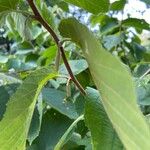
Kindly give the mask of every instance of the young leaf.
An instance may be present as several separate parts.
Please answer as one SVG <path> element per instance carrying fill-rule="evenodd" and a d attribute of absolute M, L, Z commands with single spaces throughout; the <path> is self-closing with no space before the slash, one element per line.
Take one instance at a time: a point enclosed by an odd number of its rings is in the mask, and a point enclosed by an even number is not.
<path fill-rule="evenodd" d="M 126 149 L 130 150 L 145 149 L 149 149 L 150 145 L 149 141 L 150 137 L 150 132 L 149 128 L 146 123 L 143 116 L 138 107 L 136 103 L 136 99 L 135 88 L 131 77 L 129 73 L 125 67 L 118 59 L 113 57 L 109 52 L 105 51 L 100 43 L 87 28 L 76 20 L 72 18 L 61 21 L 59 28 L 59 30 L 64 37 L 70 38 L 75 42 L 80 45 L 86 58 L 87 59 L 92 76 L 95 83 L 102 96 L 102 100 L 105 109 L 116 130 Z"/>
<path fill-rule="evenodd" d="M 28 132 L 33 112 L 35 106 L 36 100 L 42 88 L 47 81 L 48 80 L 56 76 L 56 74 L 52 74 L 51 71 L 45 68 L 43 68 L 34 72 L 28 77 L 26 79 L 16 92 L 11 98 L 9 102 L 7 104 L 6 112 L 1 122 L 0 123 L 0 150 L 10 150 L 11 147 L 11 150 L 25 150 L 25 146 Z"/>
<path fill-rule="evenodd" d="M 102 150 L 122 150 L 123 148 L 123 146 L 119 139 L 117 134 L 112 125 L 112 124 L 109 119 L 100 100 L 100 96 L 98 91 L 94 89 L 90 88 L 87 88 L 86 93 L 87 91 L 87 95 L 85 109 L 85 121 L 91 132 L 92 138 L 93 150 L 97 150 L 101 147 Z"/>
<path fill-rule="evenodd" d="M 94 14 L 97 14 L 107 12 L 109 8 L 109 0 L 64 0 L 64 1 L 72 4 L 82 8 Z"/>

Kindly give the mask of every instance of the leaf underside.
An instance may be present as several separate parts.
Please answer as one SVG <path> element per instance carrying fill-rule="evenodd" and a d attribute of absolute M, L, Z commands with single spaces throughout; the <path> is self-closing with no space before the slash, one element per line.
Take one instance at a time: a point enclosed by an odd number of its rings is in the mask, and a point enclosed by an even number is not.
<path fill-rule="evenodd" d="M 128 150 L 149 149 L 150 145 L 149 138 L 150 140 L 150 132 L 141 112 L 138 107 L 136 103 L 136 99 L 135 88 L 131 77 L 129 73 L 125 67 L 118 59 L 114 57 L 108 52 L 103 49 L 101 44 L 85 26 L 81 24 L 75 19 L 70 18 L 64 20 L 60 23 L 59 30 L 62 36 L 66 38 L 71 38 L 73 42 L 77 44 L 81 47 L 89 65 L 90 70 L 96 85 L 102 97 L 102 101 L 105 109 L 112 123 L 124 145 Z"/>

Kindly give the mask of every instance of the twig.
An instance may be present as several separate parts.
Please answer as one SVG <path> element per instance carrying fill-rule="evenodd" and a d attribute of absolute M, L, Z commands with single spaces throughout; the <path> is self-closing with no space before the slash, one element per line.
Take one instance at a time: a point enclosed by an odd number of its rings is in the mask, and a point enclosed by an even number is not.
<path fill-rule="evenodd" d="M 72 70 L 71 69 L 69 64 L 65 55 L 64 49 L 62 45 L 60 40 L 56 34 L 53 30 L 49 25 L 43 18 L 40 14 L 36 6 L 35 5 L 33 0 L 27 0 L 34 14 L 34 18 L 42 24 L 51 35 L 53 38 L 57 45 L 59 50 L 60 50 L 61 56 L 63 60 L 67 70 L 70 76 L 70 77 L 74 83 L 76 85 L 83 95 L 86 95 L 86 93 L 82 86 L 81 85 L 77 80 L 73 74 Z"/>

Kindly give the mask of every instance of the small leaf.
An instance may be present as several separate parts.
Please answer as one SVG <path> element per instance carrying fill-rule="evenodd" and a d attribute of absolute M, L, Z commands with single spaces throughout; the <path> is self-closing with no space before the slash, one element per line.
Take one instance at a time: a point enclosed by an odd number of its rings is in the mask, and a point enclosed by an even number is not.
<path fill-rule="evenodd" d="M 133 27 L 137 29 L 144 30 L 142 29 L 149 30 L 150 30 L 150 25 L 143 19 L 132 18 L 128 18 L 128 19 L 122 21 L 122 25 L 128 27 Z"/>
<path fill-rule="evenodd" d="M 62 91 L 56 90 L 57 89 L 44 88 L 42 93 L 43 95 L 43 100 L 50 106 L 56 110 L 72 119 L 76 119 L 78 116 L 77 112 L 76 111 L 75 104 L 71 101 L 67 101 L 65 100 L 66 96 L 66 93 Z"/>
<path fill-rule="evenodd" d="M 116 1 L 111 4 L 110 10 L 116 11 L 123 10 L 124 7 L 126 3 L 126 0 L 118 0 L 120 1 Z"/>
<path fill-rule="evenodd" d="M 21 80 L 18 79 L 9 75 L 2 73 L 0 73 L 0 85 L 3 85 L 17 83 L 15 84 L 20 83 L 21 83 Z"/>
<path fill-rule="evenodd" d="M 75 76 L 76 75 L 80 73 L 88 68 L 88 64 L 87 64 L 86 60 L 82 59 L 78 60 L 69 60 L 69 64 Z M 67 74 L 68 76 L 68 73 L 65 66 L 64 65 L 64 64 L 60 66 L 59 71 L 61 74 Z"/>
<path fill-rule="evenodd" d="M 148 85 L 141 86 L 137 88 L 138 102 L 139 104 L 145 106 L 149 106 L 150 104 L 150 84 L 146 84 Z"/>
<path fill-rule="evenodd" d="M 122 38 L 120 37 L 122 36 L 115 34 L 117 35 L 109 35 L 104 37 L 103 39 L 104 45 L 106 49 L 110 50 L 114 47 L 121 43 Z"/>

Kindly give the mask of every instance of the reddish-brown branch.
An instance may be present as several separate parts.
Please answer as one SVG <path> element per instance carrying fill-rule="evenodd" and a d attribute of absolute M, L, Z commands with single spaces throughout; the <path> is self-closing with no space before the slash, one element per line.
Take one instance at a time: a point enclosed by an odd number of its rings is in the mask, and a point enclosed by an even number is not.
<path fill-rule="evenodd" d="M 73 73 L 68 62 L 65 54 L 64 49 L 60 41 L 60 40 L 56 34 L 46 21 L 45 21 L 39 12 L 36 6 L 35 5 L 33 0 L 27 0 L 34 14 L 34 18 L 42 24 L 40 25 L 43 25 L 49 33 L 50 33 L 57 45 L 59 50 L 60 50 L 61 56 L 68 72 L 71 78 L 74 83 L 78 88 L 81 92 L 81 93 L 85 95 L 86 93 L 82 86 L 81 85 L 78 81 L 73 74 Z"/>

